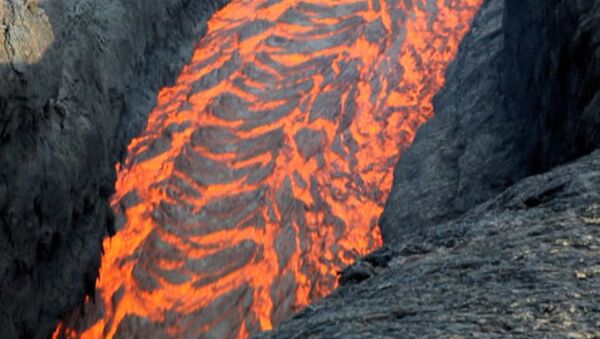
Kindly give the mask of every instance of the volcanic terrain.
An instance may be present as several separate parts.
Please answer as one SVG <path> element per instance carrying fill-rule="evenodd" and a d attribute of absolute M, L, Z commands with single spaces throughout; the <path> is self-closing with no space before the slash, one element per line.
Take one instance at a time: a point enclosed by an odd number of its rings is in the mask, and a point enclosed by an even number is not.
<path fill-rule="evenodd" d="M 247 338 L 252 336 L 277 338 L 520 337 L 600 338 L 600 180 L 598 175 L 600 135 L 600 1 L 520 0 L 251 0 L 212 1 L 166 0 L 54 0 L 48 1 L 0 0 L 0 325 L 3 338 Z"/>

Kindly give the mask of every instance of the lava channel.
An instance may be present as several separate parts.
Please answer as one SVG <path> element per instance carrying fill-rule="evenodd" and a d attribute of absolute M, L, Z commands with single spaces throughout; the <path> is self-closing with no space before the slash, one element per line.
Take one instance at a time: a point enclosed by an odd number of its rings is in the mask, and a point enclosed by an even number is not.
<path fill-rule="evenodd" d="M 444 83 L 443 75 L 482 0 L 234 0 L 210 19 L 207 32 L 200 40 L 189 64 L 183 68 L 174 86 L 161 90 L 142 134 L 130 143 L 126 160 L 117 169 L 116 192 L 111 202 L 119 225 L 117 235 L 106 239 L 95 295 L 59 325 L 53 336 L 85 338 L 118 337 L 245 338 L 258 331 L 269 329 L 335 288 L 339 271 L 360 256 L 382 245 L 377 222 L 392 183 L 393 167 L 404 149 L 412 142 L 416 129 L 432 115 L 432 97 Z"/>

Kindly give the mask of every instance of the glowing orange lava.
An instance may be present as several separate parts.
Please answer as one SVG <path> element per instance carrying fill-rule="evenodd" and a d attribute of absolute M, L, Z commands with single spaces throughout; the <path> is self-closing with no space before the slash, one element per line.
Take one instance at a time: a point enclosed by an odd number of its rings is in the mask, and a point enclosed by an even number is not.
<path fill-rule="evenodd" d="M 54 333 L 56 337 L 186 337 L 244 338 L 257 331 L 268 329 L 336 287 L 337 272 L 382 243 L 376 223 L 391 187 L 393 167 L 402 151 L 410 144 L 418 127 L 432 115 L 431 99 L 443 83 L 443 73 L 482 0 L 234 0 L 210 20 L 207 34 L 201 39 L 190 64 L 184 67 L 175 85 L 161 90 L 144 132 L 129 145 L 127 159 L 119 169 L 113 206 L 122 227 L 114 237 L 106 239 L 95 299 L 87 300 L 83 310 L 65 320 Z"/>

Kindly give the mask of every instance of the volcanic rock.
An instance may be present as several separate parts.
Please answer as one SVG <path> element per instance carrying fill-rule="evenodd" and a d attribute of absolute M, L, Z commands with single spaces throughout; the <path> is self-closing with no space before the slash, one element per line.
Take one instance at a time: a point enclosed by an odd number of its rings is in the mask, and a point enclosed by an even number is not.
<path fill-rule="evenodd" d="M 428 233 L 403 237 L 401 244 L 391 243 L 378 251 L 380 256 L 385 252 L 391 257 L 386 269 L 379 272 L 372 270 L 367 276 L 349 282 L 321 302 L 312 305 L 270 333 L 263 333 L 258 338 L 374 338 L 505 337 L 534 338 L 545 337 L 594 338 L 600 335 L 600 182 L 600 150 L 572 164 L 523 180 L 495 198 L 475 208 L 457 220 L 430 227 Z M 428 245 L 432 251 L 420 255 L 402 254 L 402 248 Z M 527 201 L 535 200 L 545 194 L 545 199 L 535 206 L 528 206 Z M 356 264 L 365 267 L 362 261 Z"/>
<path fill-rule="evenodd" d="M 445 87 L 434 99 L 435 116 L 419 130 L 412 145 L 402 156 L 395 169 L 393 187 L 380 220 L 384 242 L 400 238 L 416 229 L 425 231 L 431 226 L 461 215 L 476 205 L 489 199 L 524 177 L 542 172 L 590 152 L 600 143 L 600 68 L 597 63 L 600 56 L 599 1 L 544 1 L 542 6 L 539 2 L 514 0 L 489 0 L 484 3 L 469 33 L 464 39 L 455 60 L 447 69 Z"/>
<path fill-rule="evenodd" d="M 114 165 L 124 153 L 128 140 L 140 130 L 153 103 L 156 90 L 170 82 L 190 55 L 193 44 L 204 28 L 204 20 L 226 0 L 195 1 L 179 0 L 155 1 L 106 1 L 64 0 L 48 1 L 0 0 L 0 325 L 2 338 L 38 338 L 48 336 L 60 316 L 73 309 L 86 292 L 93 293 L 101 251 L 101 241 L 107 232 L 114 232 L 113 218 L 107 202 L 114 185 Z"/>

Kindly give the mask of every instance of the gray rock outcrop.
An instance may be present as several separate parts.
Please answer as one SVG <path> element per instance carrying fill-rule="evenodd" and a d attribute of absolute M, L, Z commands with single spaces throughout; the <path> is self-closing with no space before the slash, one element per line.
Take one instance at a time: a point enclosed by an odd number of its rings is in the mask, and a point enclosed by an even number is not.
<path fill-rule="evenodd" d="M 61 315 L 73 309 L 82 299 L 84 294 L 93 292 L 101 251 L 101 238 L 115 230 L 108 201 L 114 186 L 114 164 L 121 158 L 128 140 L 140 130 L 153 103 L 156 90 L 173 80 L 190 55 L 192 47 L 204 28 L 204 22 L 225 0 L 196 1 L 182 0 L 150 1 L 124 1 L 52 0 L 38 3 L 32 0 L 0 0 L 0 325 L 2 338 L 37 338 L 49 335 Z"/>
<path fill-rule="evenodd" d="M 391 241 L 413 231 L 421 230 L 461 215 L 476 205 L 493 197 L 524 177 L 542 172 L 593 150 L 600 142 L 600 69 L 597 62 L 600 57 L 600 31 L 597 27 L 600 14 L 597 1 L 544 1 L 542 6 L 537 1 L 490 0 L 485 2 L 473 24 L 471 32 L 465 37 L 455 60 L 449 67 L 446 74 L 447 84 L 434 100 L 435 116 L 419 130 L 413 144 L 402 156 L 395 169 L 394 184 L 380 221 L 384 241 Z"/>

